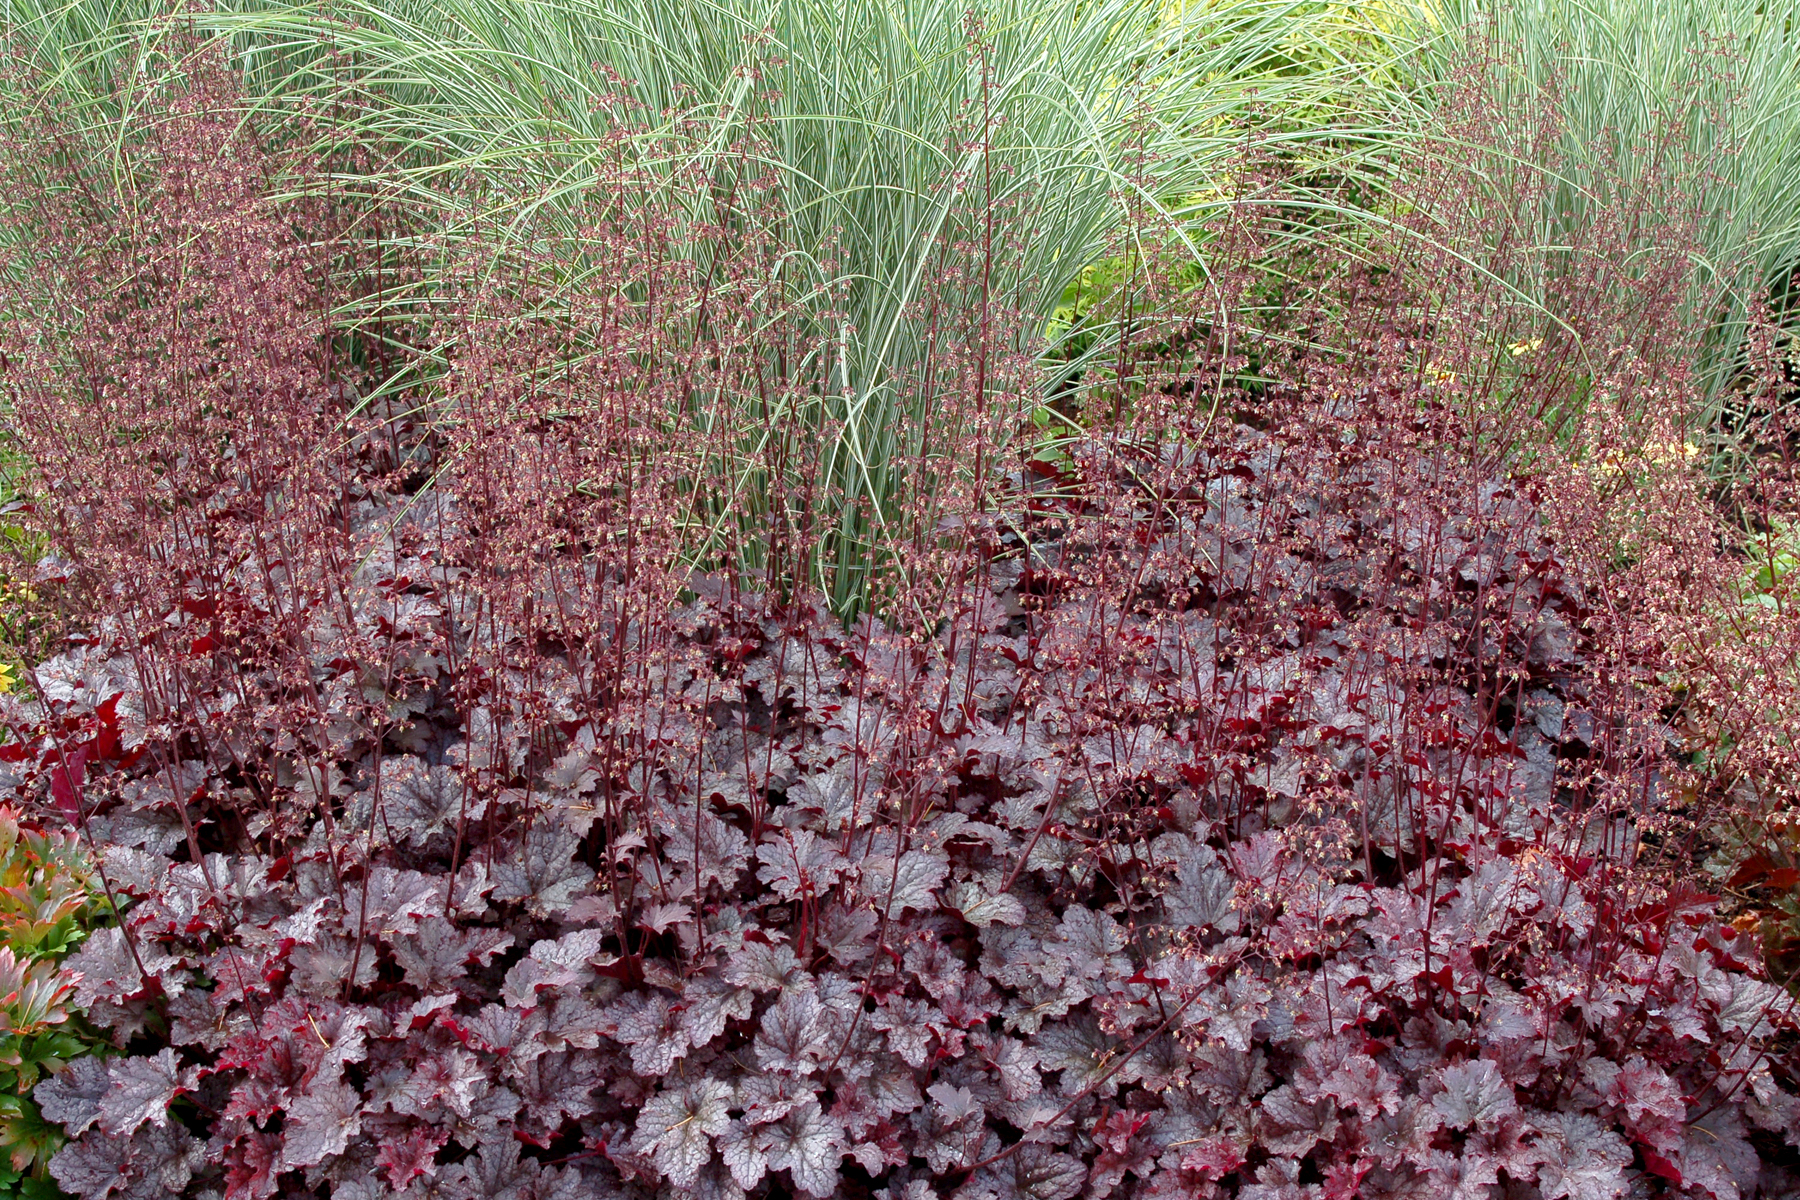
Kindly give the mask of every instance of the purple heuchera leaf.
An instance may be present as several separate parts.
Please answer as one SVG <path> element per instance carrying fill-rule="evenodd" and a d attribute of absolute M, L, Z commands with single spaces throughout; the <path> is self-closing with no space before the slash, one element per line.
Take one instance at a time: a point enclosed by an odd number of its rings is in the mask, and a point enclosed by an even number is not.
<path fill-rule="evenodd" d="M 1071 1200 L 1080 1193 L 1087 1178 L 1087 1172 L 1078 1159 L 1038 1143 L 1025 1143 L 1004 1160 L 978 1170 L 970 1180 L 976 1186 L 995 1195 L 998 1200 Z"/>
<path fill-rule="evenodd" d="M 723 1034 L 729 1021 L 749 1019 L 753 1010 L 753 994 L 749 988 L 733 985 L 715 977 L 703 977 L 690 982 L 682 997 L 684 1011 L 682 1025 L 693 1047 L 702 1048 Z"/>
<path fill-rule="evenodd" d="M 939 906 L 934 892 L 948 872 L 948 861 L 942 853 L 912 850 L 900 855 L 897 868 L 893 855 L 875 855 L 864 860 L 860 867 L 860 888 L 863 895 L 880 911 L 896 916 L 908 911 L 930 912 Z"/>
<path fill-rule="evenodd" d="M 797 991 L 785 994 L 780 1001 L 765 1013 L 754 1046 L 758 1064 L 768 1070 L 795 1075 L 806 1075 L 815 1071 L 832 1052 L 831 1027 L 823 1006 L 815 993 Z"/>
<path fill-rule="evenodd" d="M 689 1038 L 685 1027 L 676 1017 L 673 1002 L 666 996 L 655 993 L 632 993 L 605 1011 L 605 1020 L 612 1026 L 614 1038 L 630 1048 L 633 1070 L 648 1077 L 658 1077 L 668 1072 L 689 1051 Z"/>
<path fill-rule="evenodd" d="M 1627 1182 L 1624 1172 L 1634 1158 L 1628 1145 L 1617 1134 L 1603 1127 L 1593 1116 L 1583 1113 L 1557 1112 L 1538 1115 L 1534 1119 L 1538 1134 L 1533 1151 L 1540 1164 L 1537 1182 L 1546 1200 L 1612 1200 L 1625 1191 Z"/>
<path fill-rule="evenodd" d="M 801 984 L 806 977 L 793 950 L 785 945 L 773 946 L 763 943 L 749 942 L 724 965 L 723 979 L 734 986 L 760 992 L 789 988 Z"/>
<path fill-rule="evenodd" d="M 732 1126 L 727 1110 L 733 1098 L 733 1088 L 722 1080 L 708 1078 L 679 1089 L 664 1090 L 651 1099 L 640 1112 L 632 1139 L 633 1150 L 651 1155 L 658 1168 L 676 1188 L 689 1189 L 712 1155 L 712 1142 Z"/>
<path fill-rule="evenodd" d="M 965 920 L 978 928 L 993 924 L 1016 926 L 1025 921 L 1026 911 L 1022 902 L 1010 894 L 992 894 L 980 883 L 969 881 L 958 884 L 946 899 L 949 906 L 961 912 Z"/>
<path fill-rule="evenodd" d="M 547 915 L 564 911 L 585 891 L 594 878 L 592 869 L 574 859 L 580 845 L 580 837 L 560 821 L 541 820 L 527 833 L 518 853 L 499 859 L 492 868 L 495 885 L 492 897 L 497 900 L 524 900 L 535 914 Z"/>
<path fill-rule="evenodd" d="M 1758 1153 L 1746 1139 L 1746 1130 L 1742 1118 L 1734 1110 L 1721 1107 L 1700 1115 L 1685 1127 L 1679 1144 L 1669 1158 L 1678 1169 L 1684 1186 L 1719 1200 L 1738 1200 L 1739 1196 L 1750 1194 L 1757 1186 L 1760 1169 Z"/>
<path fill-rule="evenodd" d="M 361 1094 L 340 1081 L 314 1081 L 313 1086 L 293 1097 L 287 1105 L 283 1129 L 282 1160 L 287 1168 L 304 1168 L 323 1162 L 326 1158 L 344 1153 L 350 1139 L 361 1131 Z"/>
<path fill-rule="evenodd" d="M 893 1053 L 913 1068 L 924 1068 L 933 1033 L 930 1024 L 932 1018 L 941 1016 L 927 1002 L 894 996 L 867 1018 L 871 1028 L 883 1032 Z"/>
<path fill-rule="evenodd" d="M 849 867 L 847 860 L 831 845 L 811 830 L 785 830 L 768 838 L 758 847 L 757 856 L 762 865 L 757 872 L 758 877 L 783 899 L 793 899 L 803 894 L 818 895 L 828 890 Z"/>
<path fill-rule="evenodd" d="M 719 1147 L 722 1159 L 738 1186 L 745 1189 L 755 1187 L 768 1171 L 768 1156 L 754 1131 L 733 1122 L 719 1137 Z"/>
<path fill-rule="evenodd" d="M 1174 926 L 1199 929 L 1216 928 L 1224 933 L 1235 933 L 1240 925 L 1235 909 L 1236 884 L 1229 873 L 1218 865 L 1216 852 L 1203 845 L 1196 848 L 1190 843 L 1183 845 L 1175 866 L 1175 879 L 1162 897 L 1169 922 Z"/>
<path fill-rule="evenodd" d="M 1512 1087 L 1507 1083 L 1496 1065 L 1488 1060 L 1476 1060 L 1443 1069 L 1436 1077 L 1444 1089 L 1432 1096 L 1431 1103 L 1450 1128 L 1490 1131 L 1504 1118 L 1518 1111 Z"/>
<path fill-rule="evenodd" d="M 677 812 L 668 814 L 660 826 L 664 839 L 663 854 L 673 870 L 694 876 L 700 888 L 715 883 L 729 887 L 736 883 L 739 874 L 748 864 L 749 841 L 740 831 L 710 812 Z"/>
<path fill-rule="evenodd" d="M 65 965 L 78 974 L 75 994 L 77 1003 L 84 1007 L 92 1007 L 97 1000 L 116 1002 L 141 993 L 147 985 L 127 944 L 128 933 L 118 926 L 109 926 L 94 931 Z M 140 942 L 138 953 L 143 961 L 143 970 L 153 976 L 179 962 L 177 957 L 167 953 L 154 943 Z"/>
<path fill-rule="evenodd" d="M 837 760 L 830 769 L 822 773 L 801 777 L 787 792 L 788 803 L 820 811 L 826 832 L 835 832 L 846 827 L 859 827 L 867 823 L 872 802 L 865 787 L 858 811 L 858 790 L 853 757 L 846 756 Z"/>
<path fill-rule="evenodd" d="M 465 1159 L 444 1171 L 441 1193 L 456 1200 L 582 1200 L 583 1192 L 580 1176 L 572 1171 L 544 1167 L 535 1159 L 521 1157 L 519 1141 L 510 1137 L 482 1141 L 477 1155 Z"/>
<path fill-rule="evenodd" d="M 83 1056 L 73 1060 L 65 1070 L 40 1082 L 31 1095 L 47 1119 L 63 1126 L 68 1135 L 76 1136 L 82 1133 L 101 1116 L 100 1102 L 112 1085 L 107 1061 L 93 1056 Z"/>
<path fill-rule="evenodd" d="M 160 1200 L 181 1193 L 205 1157 L 205 1147 L 178 1125 L 149 1125 L 128 1137 L 85 1137 L 64 1147 L 51 1161 L 50 1172 L 64 1189 L 83 1200 L 103 1200 L 114 1195 L 129 1200 Z"/>
<path fill-rule="evenodd" d="M 429 1116 L 441 1108 L 465 1118 L 470 1116 L 476 1095 L 486 1086 L 487 1076 L 475 1055 L 460 1048 L 453 1048 L 445 1052 L 431 1054 L 419 1063 L 399 1087 L 392 1101 L 395 1111 L 418 1116 Z"/>
<path fill-rule="evenodd" d="M 393 958 L 405 973 L 408 983 L 426 993 L 452 985 L 467 975 L 469 964 L 485 965 L 492 956 L 513 944 L 513 935 L 498 930 L 479 927 L 469 929 L 459 928 L 441 916 L 433 915 L 421 921 L 416 933 L 395 938 L 392 947 Z"/>
<path fill-rule="evenodd" d="M 526 958 L 517 963 L 508 971 L 502 993 L 508 1004 L 524 1008 L 536 1007 L 539 991 L 581 987 L 595 977 L 592 963 L 602 958 L 601 949 L 605 935 L 600 930 L 588 929 L 570 933 L 559 939 L 545 939 L 537 941 Z"/>
<path fill-rule="evenodd" d="M 371 815 L 398 841 L 423 848 L 435 837 L 453 837 L 461 821 L 480 818 L 486 810 L 486 799 L 472 794 L 470 787 L 453 768 L 443 764 L 429 765 L 413 755 L 399 755 L 383 764 L 379 811 Z M 373 805 L 373 796 L 358 796 L 367 812 Z"/>
<path fill-rule="evenodd" d="M 603 1082 L 600 1063 L 595 1056 L 570 1051 L 546 1053 L 521 1062 L 508 1073 L 509 1084 L 522 1100 L 527 1116 L 546 1133 L 560 1128 L 566 1118 L 582 1118 L 594 1111 L 593 1089 Z"/>
<path fill-rule="evenodd" d="M 173 1049 L 165 1048 L 153 1056 L 126 1058 L 112 1065 L 108 1090 L 99 1103 L 99 1128 L 114 1137 L 127 1137 L 146 1121 L 162 1127 L 168 1120 L 168 1106 L 177 1096 L 192 1090 L 198 1074 L 197 1068 L 180 1069 Z"/>
<path fill-rule="evenodd" d="M 842 1128 L 824 1115 L 816 1102 L 808 1102 L 794 1110 L 777 1122 L 763 1127 L 756 1134 L 756 1146 L 765 1155 L 769 1170 L 787 1170 L 796 1189 L 822 1199 L 834 1195 L 838 1188 L 837 1168 L 844 1154 Z"/>
<path fill-rule="evenodd" d="M 377 866 L 371 869 L 364 894 L 348 901 L 353 924 L 360 917 L 364 935 L 410 934 L 416 931 L 420 919 L 445 910 L 445 891 L 449 881 L 443 877 L 426 875 L 418 872 Z"/>

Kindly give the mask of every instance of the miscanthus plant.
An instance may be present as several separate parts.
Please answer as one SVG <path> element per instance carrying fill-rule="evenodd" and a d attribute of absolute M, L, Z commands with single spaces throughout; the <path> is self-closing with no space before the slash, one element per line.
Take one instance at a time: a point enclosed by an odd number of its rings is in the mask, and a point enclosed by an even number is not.
<path fill-rule="evenodd" d="M 1561 95 L 1562 126 L 1554 140 L 1537 148 L 1533 164 L 1551 176 L 1539 207 L 1515 233 L 1550 249 L 1577 235 L 1623 196 L 1644 212 L 1656 207 L 1655 197 L 1672 185 L 1698 213 L 1699 268 L 1684 299 L 1688 323 L 1708 330 L 1694 365 L 1712 405 L 1695 417 L 1715 416 L 1749 369 L 1749 336 L 1757 313 L 1773 299 L 1783 315 L 1792 309 L 1792 276 L 1800 260 L 1800 174 L 1794 169 L 1800 142 L 1800 34 L 1789 8 L 1747 0 L 1683 0 L 1679 4 L 1615 0 L 1605 3 L 1491 3 L 1487 0 L 1420 0 L 1410 27 L 1421 36 L 1421 53 L 1408 59 L 1420 81 L 1449 78 L 1471 45 L 1491 47 L 1511 64 L 1487 81 L 1500 120 L 1512 123 L 1546 85 Z M 1551 327 L 1560 313 L 1556 296 L 1535 281 L 1525 281 Z M 1656 222 L 1636 231 L 1645 250 L 1664 245 Z"/>
<path fill-rule="evenodd" d="M 593 270 L 571 283 L 559 247 L 518 243 L 508 189 L 474 190 L 461 236 L 417 239 L 443 303 L 385 331 L 332 328 L 345 277 L 390 269 L 347 225 L 375 201 L 325 205 L 321 164 L 251 120 L 226 64 L 201 54 L 152 98 L 161 119 L 95 163 L 46 113 L 0 153 L 17 229 L 0 341 L 47 604 L 24 693 L 1 700 L 11 795 L 79 832 L 122 914 L 75 955 L 76 998 L 122 1053 L 79 1061 L 33 1094 L 72 1139 L 49 1169 L 77 1197 L 1020 1197 L 1781 1196 L 1795 1189 L 1794 1001 L 1690 878 L 1697 846 L 1684 798 L 1712 784 L 1672 735 L 1674 639 L 1729 562 L 1698 476 L 1646 477 L 1670 412 L 1697 400 L 1664 307 L 1631 308 L 1603 381 L 1620 456 L 1509 458 L 1510 414 L 1559 412 L 1581 380 L 1493 354 L 1466 255 L 1311 265 L 1329 287 L 1276 330 L 1235 323 L 1284 227 L 1245 203 L 1212 225 L 1212 287 L 1179 290 L 1180 232 L 1143 213 L 1124 330 L 1072 385 L 1018 351 L 1020 309 L 986 282 L 1029 245 L 1033 222 L 1004 203 L 937 245 L 905 394 L 941 417 L 907 453 L 908 490 L 875 523 L 889 553 L 862 615 L 846 625 L 806 567 L 827 535 L 805 490 L 837 442 L 702 418 L 711 402 L 797 411 L 835 388 L 840 345 L 807 289 L 786 286 L 790 205 L 755 123 L 715 157 L 692 152 L 709 122 L 663 123 L 618 81 L 606 97 L 617 130 L 571 220 Z M 1401 215 L 1475 239 L 1451 172 Z M 1016 427 L 1044 403 L 1078 418 L 1057 456 L 1034 455 Z M 662 180 L 707 198 L 708 222 L 663 202 Z M 1285 169 L 1248 155 L 1246 188 Z"/>
<path fill-rule="evenodd" d="M 777 182 L 783 252 L 777 277 L 822 358 L 812 402 L 773 410 L 721 396 L 706 420 L 824 443 L 811 476 L 771 487 L 744 477 L 730 518 L 754 529 L 771 492 L 804 493 L 818 531 L 809 581 L 847 610 L 867 586 L 890 524 L 921 484 L 904 472 L 947 429 L 931 400 L 914 387 L 946 244 L 992 240 L 991 215 L 1013 210 L 1017 244 L 984 265 L 979 288 L 1021 315 L 988 335 L 1011 350 L 1034 350 L 1067 286 L 1143 213 L 1178 203 L 1214 210 L 1232 190 L 1229 169 L 1248 137 L 1265 137 L 1343 174 L 1359 174 L 1370 146 L 1388 138 L 1365 64 L 1316 54 L 1355 18 L 1304 0 L 1245 0 L 1176 9 L 1147 0 L 1070 4 L 1025 0 L 969 5 L 928 0 L 839 6 L 814 0 L 591 3 L 221 4 L 194 8 L 185 19 L 231 47 L 247 81 L 247 106 L 290 110 L 307 101 L 318 138 L 388 147 L 380 168 L 330 186 L 405 194 L 414 217 L 450 241 L 476 237 L 480 254 L 529 257 L 567 286 L 608 267 L 582 235 L 594 183 L 623 151 L 638 162 L 638 186 L 664 195 L 670 252 L 705 260 L 724 178 L 765 171 Z M 21 5 L 13 15 L 24 44 L 73 100 L 76 119 L 112 127 L 155 120 L 138 85 L 110 85 L 180 68 L 157 49 L 165 27 Z M 362 296 L 355 316 L 376 329 L 441 302 L 436 271 L 409 287 L 395 280 Z M 622 79 L 645 115 L 623 148 L 611 98 Z M 484 223 L 469 225 L 468 187 L 490 189 Z M 1342 203 L 1296 188 L 1293 199 L 1331 211 Z M 1145 191 L 1144 162 L 1156 162 L 1156 188 Z M 739 160 L 749 138 L 756 162 Z"/>

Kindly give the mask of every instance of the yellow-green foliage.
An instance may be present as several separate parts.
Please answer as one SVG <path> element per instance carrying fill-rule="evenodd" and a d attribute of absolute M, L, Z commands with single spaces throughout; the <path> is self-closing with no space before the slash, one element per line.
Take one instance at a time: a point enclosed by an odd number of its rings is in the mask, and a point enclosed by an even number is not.
<path fill-rule="evenodd" d="M 62 1144 L 62 1131 L 42 1118 L 29 1093 L 40 1079 L 63 1069 L 69 1060 L 91 1051 L 98 1043 L 69 1004 L 76 980 L 61 964 L 106 909 L 75 834 L 41 831 L 21 822 L 17 812 L 0 805 L 0 1157 L 0 1200 L 18 1197 L 31 1200 L 60 1194 L 44 1172 L 49 1159 Z"/>

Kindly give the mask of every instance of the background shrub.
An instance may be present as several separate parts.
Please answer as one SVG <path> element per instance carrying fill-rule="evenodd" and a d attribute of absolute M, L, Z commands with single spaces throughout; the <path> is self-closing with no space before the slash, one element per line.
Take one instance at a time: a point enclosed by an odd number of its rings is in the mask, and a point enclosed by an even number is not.
<path fill-rule="evenodd" d="M 30 1198 L 58 1195 L 45 1168 L 64 1141 L 60 1127 L 47 1121 L 29 1096 L 39 1080 L 55 1075 L 102 1043 L 69 1004 L 79 977 L 61 965 L 106 910 L 98 885 L 73 833 L 46 831 L 21 822 L 15 809 L 0 807 L 0 1148 L 8 1155 L 0 1169 L 0 1194 Z"/>

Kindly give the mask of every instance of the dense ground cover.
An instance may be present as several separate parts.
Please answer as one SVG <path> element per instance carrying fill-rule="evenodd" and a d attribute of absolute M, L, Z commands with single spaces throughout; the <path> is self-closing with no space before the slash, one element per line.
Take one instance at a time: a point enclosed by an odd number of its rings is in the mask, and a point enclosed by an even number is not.
<path fill-rule="evenodd" d="M 231 65 L 174 36 L 113 105 L 152 115 L 97 153 L 45 88 L 3 146 L 11 253 L 1 362 L 20 446 L 38 620 L 20 629 L 26 685 L 2 699 L 4 786 L 35 819 L 76 831 L 117 923 L 90 936 L 61 979 L 113 1052 L 75 1059 L 32 1098 L 72 1139 L 48 1171 L 73 1196 L 1147 1196 L 1790 1196 L 1800 1184 L 1794 1005 L 1757 931 L 1693 885 L 1722 816 L 1756 822 L 1791 802 L 1797 595 L 1783 520 L 1793 509 L 1784 339 L 1756 322 L 1718 438 L 1738 466 L 1722 487 L 1688 444 L 1718 394 L 1693 368 L 1708 210 L 1672 183 L 1621 198 L 1552 249 L 1513 237 L 1554 190 L 1521 152 L 1560 135 L 1553 102 L 1510 142 L 1471 62 L 1435 153 L 1411 159 L 1367 238 L 1300 240 L 1355 184 L 1240 123 L 1208 221 L 1172 219 L 1148 137 L 1123 136 L 1108 293 L 1079 306 L 1081 349 L 1041 355 L 1042 306 L 1063 290 L 1029 262 L 1060 193 L 1010 186 L 982 23 L 956 20 L 958 60 L 975 87 L 948 137 L 969 170 L 908 258 L 918 289 L 896 310 L 917 342 L 885 361 L 886 415 L 869 427 L 850 345 L 873 300 L 796 269 L 779 105 L 721 126 L 603 72 L 581 185 L 557 184 L 554 220 L 519 231 L 562 151 L 447 195 L 358 187 L 407 156 L 247 106 Z M 869 428 L 885 430 L 881 487 L 842 486 Z M 1561 298 L 1550 324 L 1519 282 Z"/>

